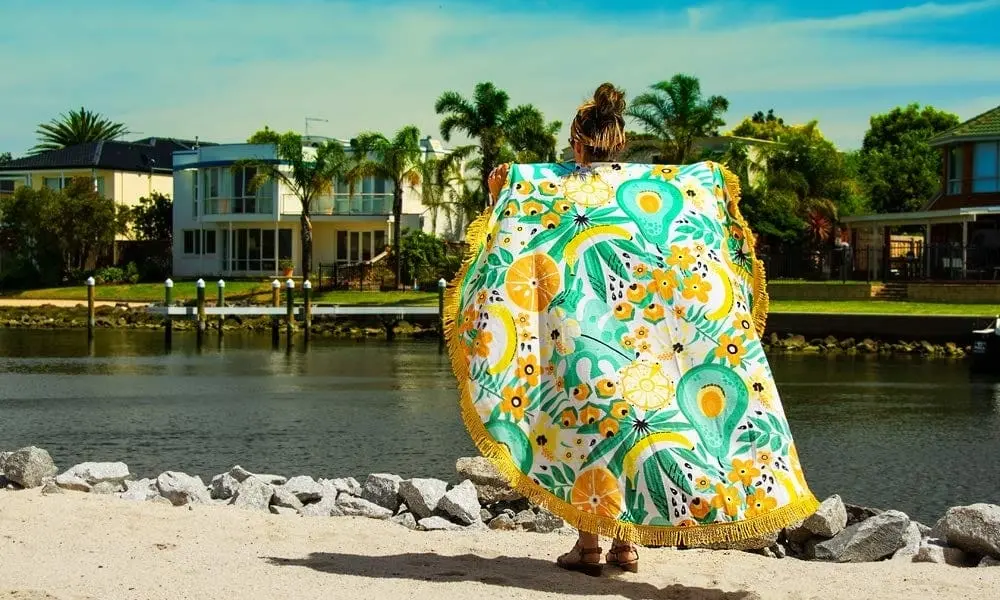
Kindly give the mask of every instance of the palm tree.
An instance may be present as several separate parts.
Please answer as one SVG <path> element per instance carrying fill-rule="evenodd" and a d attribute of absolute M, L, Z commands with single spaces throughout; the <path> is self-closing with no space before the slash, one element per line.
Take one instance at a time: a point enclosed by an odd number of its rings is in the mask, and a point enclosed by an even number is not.
<path fill-rule="evenodd" d="M 423 149 L 420 144 L 420 132 L 416 126 L 405 126 L 390 140 L 380 133 L 366 132 L 351 140 L 351 148 L 353 165 L 345 176 L 350 183 L 352 194 L 355 184 L 365 177 L 379 177 L 391 181 L 393 185 L 393 205 L 392 209 L 394 218 L 393 243 L 393 252 L 395 260 L 397 287 L 402 283 L 402 262 L 400 253 L 401 237 L 401 222 L 404 185 L 408 183 L 412 186 L 420 182 Z"/>
<path fill-rule="evenodd" d="M 280 134 L 266 127 L 251 136 L 247 143 L 256 144 L 274 144 L 277 161 L 270 160 L 252 159 L 237 161 L 233 167 L 256 168 L 256 174 L 250 184 L 254 190 L 272 180 L 278 181 L 288 188 L 301 204 L 300 233 L 303 279 L 308 280 L 311 274 L 313 247 L 313 233 L 311 217 L 312 201 L 318 197 L 329 192 L 335 180 L 345 176 L 351 165 L 350 158 L 339 141 L 326 141 L 315 148 L 315 153 L 305 153 L 301 134 L 293 132 Z"/>
<path fill-rule="evenodd" d="M 661 81 L 651 86 L 652 91 L 641 94 L 634 99 L 626 114 L 639 123 L 651 139 L 637 139 L 631 144 L 627 153 L 631 157 L 643 156 L 655 162 L 683 164 L 693 157 L 693 149 L 696 138 L 718 134 L 718 128 L 724 124 L 722 116 L 728 109 L 729 101 L 720 95 L 703 98 L 698 78 L 684 74 L 676 74 L 668 81 Z"/>
<path fill-rule="evenodd" d="M 554 124 L 546 124 L 540 111 L 530 105 L 522 105 L 509 109 L 509 95 L 489 82 L 476 84 L 471 102 L 455 91 L 447 91 L 439 97 L 435 105 L 436 114 L 445 115 L 440 125 L 441 136 L 448 142 L 454 132 L 461 132 L 478 141 L 476 145 L 463 146 L 455 149 L 448 160 L 454 161 L 467 160 L 478 150 L 478 160 L 467 162 L 467 168 L 478 167 L 480 189 L 488 190 L 488 176 L 496 166 L 506 161 L 518 159 L 518 152 L 531 152 L 526 157 L 555 156 L 555 135 L 561 127 Z M 487 195 L 481 194 L 483 208 Z"/>
<path fill-rule="evenodd" d="M 72 110 L 67 114 L 63 114 L 47 123 L 40 124 L 36 130 L 39 143 L 31 149 L 30 154 L 38 154 L 42 152 L 59 149 L 84 143 L 111 140 L 129 133 L 124 123 L 114 122 L 98 113 L 92 112 L 81 107 L 79 111 Z"/>

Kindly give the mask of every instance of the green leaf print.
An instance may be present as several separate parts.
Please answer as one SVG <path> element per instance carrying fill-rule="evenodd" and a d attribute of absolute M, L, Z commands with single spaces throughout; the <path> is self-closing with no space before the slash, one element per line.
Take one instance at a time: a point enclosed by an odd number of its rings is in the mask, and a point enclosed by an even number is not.
<path fill-rule="evenodd" d="M 623 280 L 629 280 L 629 274 L 624 264 L 615 251 L 607 245 L 602 244 L 597 247 L 597 251 L 600 257 L 613 273 Z"/>
<path fill-rule="evenodd" d="M 595 294 L 603 303 L 607 303 L 607 285 L 604 279 L 604 273 L 600 261 L 598 252 L 592 247 L 584 253 L 584 261 L 589 283 Z"/>
<path fill-rule="evenodd" d="M 512 263 L 514 259 L 513 254 L 509 251 L 503 248 L 498 248 L 498 254 L 502 265 L 508 266 Z"/>
<path fill-rule="evenodd" d="M 694 491 L 690 481 L 688 481 L 679 465 L 673 457 L 671 450 L 663 450 L 655 454 L 656 461 L 658 462 L 661 472 L 667 475 L 672 483 L 687 494 L 692 495 Z"/>
<path fill-rule="evenodd" d="M 665 515 L 669 515 L 671 511 L 668 496 L 662 481 L 660 472 L 657 461 L 653 459 L 648 459 L 643 465 L 643 472 L 647 488 L 651 499 L 660 514 Z"/>
<path fill-rule="evenodd" d="M 597 444 L 591 451 L 580 469 L 585 469 L 601 459 L 610 452 L 624 445 L 626 449 L 634 445 L 635 441 L 635 435 L 631 432 L 625 435 L 617 435 L 610 438 L 606 438 Z M 620 476 L 620 462 L 618 470 L 611 469 L 616 476 Z"/>
<path fill-rule="evenodd" d="M 563 468 L 567 483 L 571 485 L 575 483 L 575 473 L 573 469 L 567 465 L 563 465 Z M 558 469 L 558 466 L 555 466 L 554 469 Z"/>

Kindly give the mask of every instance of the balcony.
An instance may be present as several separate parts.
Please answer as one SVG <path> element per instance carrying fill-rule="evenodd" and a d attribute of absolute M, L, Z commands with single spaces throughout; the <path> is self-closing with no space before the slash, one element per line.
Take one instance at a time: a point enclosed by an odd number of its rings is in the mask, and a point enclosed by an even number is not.
<path fill-rule="evenodd" d="M 352 195 L 345 193 L 336 193 L 314 197 L 312 202 L 311 214 L 317 216 L 329 215 L 336 216 L 386 216 L 392 213 L 393 193 L 357 193 Z M 301 204 L 299 198 L 293 194 L 283 194 L 282 199 L 281 214 L 286 215 L 297 215 L 301 213 Z"/>
<path fill-rule="evenodd" d="M 274 207 L 273 198 L 265 196 L 261 197 L 249 196 L 250 197 L 214 198 L 204 198 L 204 215 L 273 215 Z"/>

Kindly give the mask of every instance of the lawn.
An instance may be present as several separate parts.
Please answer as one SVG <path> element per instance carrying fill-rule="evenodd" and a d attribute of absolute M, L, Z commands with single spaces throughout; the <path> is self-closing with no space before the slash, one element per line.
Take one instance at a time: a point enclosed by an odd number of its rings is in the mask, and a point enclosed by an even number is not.
<path fill-rule="evenodd" d="M 989 304 L 955 304 L 876 300 L 815 301 L 799 300 L 776 300 L 770 302 L 770 312 L 777 313 L 859 314 L 915 315 L 959 316 L 982 317 L 992 316 L 998 313 L 998 308 Z"/>

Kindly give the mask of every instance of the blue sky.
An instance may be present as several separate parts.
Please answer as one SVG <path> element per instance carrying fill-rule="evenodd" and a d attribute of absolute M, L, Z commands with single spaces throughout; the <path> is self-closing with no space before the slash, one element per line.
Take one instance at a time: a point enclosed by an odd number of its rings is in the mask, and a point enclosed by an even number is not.
<path fill-rule="evenodd" d="M 791 123 L 819 119 L 821 130 L 843 148 L 858 147 L 871 115 L 913 101 L 944 108 L 967 119 L 1000 103 L 1000 0 L 951 1 L 853 0 L 825 3 L 778 1 L 671 2 L 638 0 L 621 9 L 597 0 L 422 1 L 242 0 L 147 2 L 104 0 L 68 3 L 45 0 L 0 0 L 0 19 L 19 26 L 5 28 L 0 45 L 0 151 L 23 152 L 34 144 L 36 125 L 80 105 L 126 123 L 140 137 L 154 135 L 240 142 L 259 127 L 302 130 L 305 116 L 329 119 L 309 126 L 314 133 L 348 138 L 362 130 L 392 131 L 411 122 L 437 138 L 439 120 L 432 103 L 444 89 L 469 94 L 477 81 L 491 80 L 511 94 L 513 103 L 534 103 L 551 119 L 570 120 L 577 105 L 600 83 L 610 79 L 634 96 L 652 83 L 682 72 L 699 76 L 705 93 L 730 98 L 729 125 L 754 111 L 772 108 Z"/>

